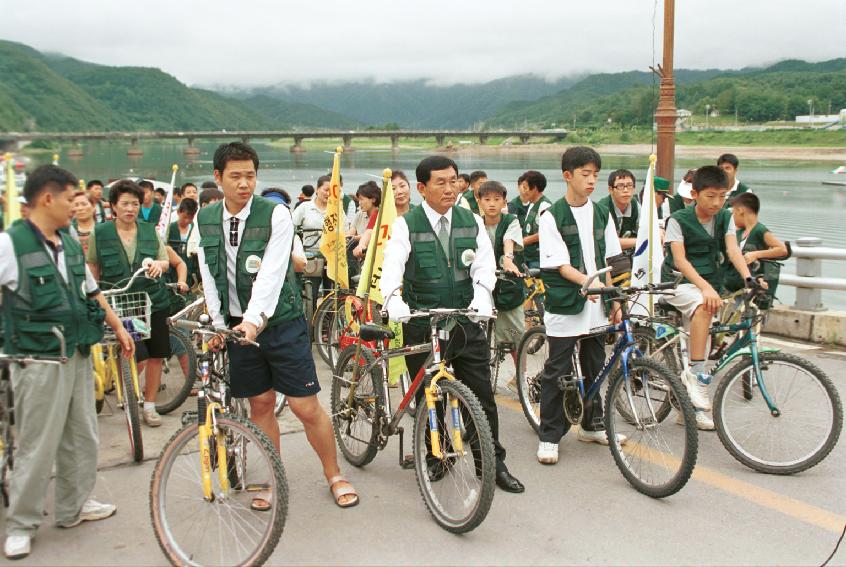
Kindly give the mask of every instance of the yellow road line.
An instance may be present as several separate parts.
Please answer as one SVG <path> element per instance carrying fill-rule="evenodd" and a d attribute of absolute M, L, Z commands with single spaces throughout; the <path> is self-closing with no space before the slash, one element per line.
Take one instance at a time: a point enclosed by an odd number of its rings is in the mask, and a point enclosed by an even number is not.
<path fill-rule="evenodd" d="M 693 472 L 692 479 L 765 508 L 769 509 L 811 525 L 839 534 L 846 523 L 846 516 L 839 515 L 799 500 L 755 485 L 729 476 L 704 466 L 698 463 Z M 522 412 L 522 406 L 518 401 L 510 397 L 500 395 L 496 397 L 497 404 L 517 412 Z M 658 455 L 649 455 L 655 450 L 646 448 L 644 452 L 649 460 L 658 461 Z M 673 459 L 668 455 L 662 455 L 660 460 Z M 627 444 L 628 451 L 633 448 Z"/>

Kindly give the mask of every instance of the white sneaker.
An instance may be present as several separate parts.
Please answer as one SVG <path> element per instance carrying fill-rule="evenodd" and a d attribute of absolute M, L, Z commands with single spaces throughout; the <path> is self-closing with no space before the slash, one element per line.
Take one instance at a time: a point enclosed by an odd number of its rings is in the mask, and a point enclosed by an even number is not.
<path fill-rule="evenodd" d="M 580 428 L 577 437 L 579 441 L 588 443 L 592 442 L 608 446 L 609 442 L 606 430 L 596 431 L 587 431 Z M 627 441 L 627 436 L 620 434 L 616 434 L 616 440 L 620 445 L 624 445 Z"/>
<path fill-rule="evenodd" d="M 4 548 L 5 557 L 9 559 L 20 559 L 29 555 L 31 551 L 31 537 L 27 535 L 11 535 L 6 537 Z"/>
<path fill-rule="evenodd" d="M 145 409 L 142 410 L 142 414 L 143 420 L 149 427 L 159 427 L 162 423 L 160 415 L 157 412 L 155 408 L 149 410 Z"/>
<path fill-rule="evenodd" d="M 77 519 L 73 522 L 68 524 L 59 524 L 60 527 L 67 528 L 75 527 L 84 521 L 95 521 L 104 519 L 113 515 L 116 511 L 116 506 L 111 504 L 106 504 L 98 502 L 92 499 L 88 499 L 84 504 Z"/>
<path fill-rule="evenodd" d="M 537 458 L 540 463 L 545 464 L 557 464 L 559 456 L 558 451 L 558 443 L 540 442 L 537 453 Z"/>
<path fill-rule="evenodd" d="M 697 429 L 705 431 L 711 431 L 715 430 L 715 425 L 712 419 L 708 416 L 706 412 L 699 410 L 695 410 L 695 420 Z M 684 425 L 681 413 L 677 413 L 676 423 L 680 425 Z"/>
<path fill-rule="evenodd" d="M 695 375 L 688 369 L 681 372 L 681 379 L 686 388 L 694 408 L 706 411 L 710 411 L 712 407 L 708 389 L 711 379 L 711 375 L 702 373 Z"/>

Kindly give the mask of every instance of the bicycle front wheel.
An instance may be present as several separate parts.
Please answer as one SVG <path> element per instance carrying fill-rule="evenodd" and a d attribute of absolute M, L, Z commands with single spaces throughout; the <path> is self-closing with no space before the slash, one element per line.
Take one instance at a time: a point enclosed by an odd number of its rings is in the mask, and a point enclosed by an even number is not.
<path fill-rule="evenodd" d="M 379 423 L 384 402 L 382 373 L 380 368 L 374 364 L 374 358 L 370 351 L 362 347 L 356 363 L 356 345 L 351 345 L 341 352 L 333 377 L 331 395 L 331 411 L 334 432 L 342 453 L 349 463 L 358 467 L 364 466 L 374 459 L 378 450 Z M 370 366 L 369 372 L 364 370 Z"/>
<path fill-rule="evenodd" d="M 605 408 L 606 429 L 612 454 L 618 467 L 626 479 L 640 492 L 654 498 L 662 498 L 678 492 L 689 480 L 697 459 L 698 441 L 694 411 L 687 394 L 679 379 L 655 361 L 647 359 L 628 359 L 628 375 L 620 364 L 610 378 Z M 672 423 L 660 419 L 659 408 L 651 392 L 653 388 L 666 389 L 678 402 L 679 418 Z"/>
<path fill-rule="evenodd" d="M 115 350 L 115 355 L 119 357 L 118 370 L 124 401 L 124 410 L 130 442 L 131 453 L 135 462 L 141 462 L 143 459 L 143 445 L 140 421 L 140 405 L 135 391 L 132 368 L 130 361 Z"/>
<path fill-rule="evenodd" d="M 541 379 L 545 363 L 549 354 L 549 347 L 544 327 L 540 326 L 531 328 L 525 333 L 518 346 L 517 373 L 517 385 L 518 395 L 525 417 L 536 433 L 540 429 L 540 401 Z"/>
<path fill-rule="evenodd" d="M 822 461 L 835 446 L 842 428 L 842 404 L 835 386 L 821 369 L 806 359 L 788 353 L 760 353 L 759 358 L 764 386 L 779 414 L 774 416 L 762 396 L 751 357 L 745 357 L 728 371 L 716 390 L 714 404 L 715 425 L 722 443 L 735 459 L 754 470 L 765 473 L 787 475 L 807 470 Z"/>
<path fill-rule="evenodd" d="M 197 377 L 197 369 L 196 352 L 189 336 L 177 329 L 170 329 L 170 341 L 172 356 L 165 361 L 161 378 L 161 383 L 156 398 L 156 409 L 159 414 L 166 414 L 172 412 L 183 404 L 187 398 Z"/>
<path fill-rule="evenodd" d="M 212 496 L 211 501 L 205 500 L 201 483 L 201 459 L 199 449 L 199 429 L 196 423 L 189 424 L 177 432 L 165 446 L 153 472 L 150 489 L 150 510 L 155 535 L 164 554 L 173 565 L 262 565 L 272 553 L 282 533 L 287 513 L 288 491 L 283 465 L 269 439 L 253 424 L 247 420 L 224 414 L 216 417 L 218 428 L 226 443 L 228 490 L 221 486 L 214 438 L 210 439 Z M 251 507 L 255 496 L 270 502 L 270 510 L 258 511 Z"/>
<path fill-rule="evenodd" d="M 476 528 L 485 518 L 490 508 L 494 494 L 495 457 L 492 436 L 489 424 L 477 398 L 465 385 L 455 381 L 440 380 L 437 385 L 434 414 L 429 412 L 425 402 L 419 402 L 415 421 L 413 449 L 416 475 L 420 491 L 426 506 L 437 523 L 446 530 L 453 533 L 466 533 Z M 431 446 L 431 425 L 433 421 L 437 424 L 437 435 L 442 453 L 441 457 L 434 457 Z M 460 435 L 462 443 L 461 451 L 455 447 L 455 435 Z M 450 405 L 457 401 L 458 409 L 454 411 Z"/>

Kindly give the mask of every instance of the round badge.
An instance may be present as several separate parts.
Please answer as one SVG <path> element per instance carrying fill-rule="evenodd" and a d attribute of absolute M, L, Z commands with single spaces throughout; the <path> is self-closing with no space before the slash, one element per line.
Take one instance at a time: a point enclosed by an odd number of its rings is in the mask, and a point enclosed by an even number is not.
<path fill-rule="evenodd" d="M 256 255 L 252 255 L 246 258 L 245 264 L 245 268 L 246 272 L 251 274 L 255 274 L 259 271 L 261 264 L 261 258 Z"/>

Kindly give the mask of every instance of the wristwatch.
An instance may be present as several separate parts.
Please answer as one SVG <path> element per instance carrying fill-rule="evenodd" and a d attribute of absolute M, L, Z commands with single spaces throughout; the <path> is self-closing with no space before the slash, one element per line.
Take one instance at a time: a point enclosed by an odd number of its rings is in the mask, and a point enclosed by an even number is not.
<path fill-rule="evenodd" d="M 513 253 L 505 253 L 504 256 L 508 258 L 513 260 L 515 256 Z"/>

